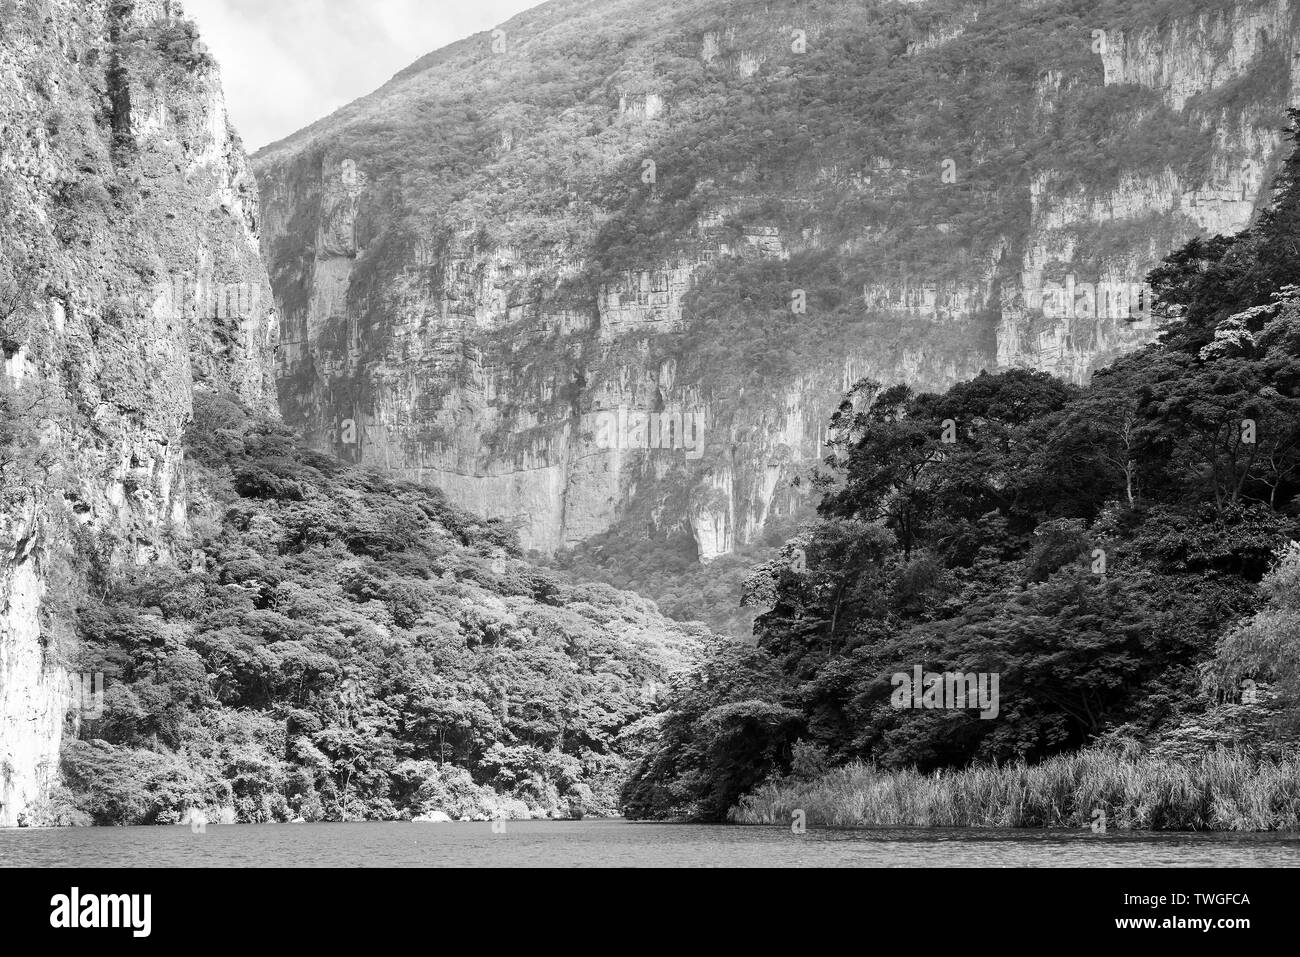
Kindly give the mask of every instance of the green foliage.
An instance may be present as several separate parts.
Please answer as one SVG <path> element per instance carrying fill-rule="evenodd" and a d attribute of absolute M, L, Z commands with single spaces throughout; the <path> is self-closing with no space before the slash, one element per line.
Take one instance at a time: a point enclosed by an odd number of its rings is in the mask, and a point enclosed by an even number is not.
<path fill-rule="evenodd" d="M 619 735 L 649 713 L 656 699 L 647 691 L 687 665 L 698 642 L 695 635 L 659 618 L 649 603 L 601 585 L 580 585 L 522 563 L 503 528 L 450 507 L 440 492 L 302 450 L 283 426 L 251 416 L 229 397 L 199 394 L 188 442 L 191 487 L 203 489 L 213 505 L 192 517 L 195 539 L 175 543 L 183 563 L 117 572 L 102 597 L 79 608 L 77 670 L 105 674 L 103 714 L 84 720 L 64 751 L 64 771 L 76 806 L 98 823 L 168 823 L 196 809 L 244 821 L 394 819 L 438 811 L 456 816 L 612 813 L 632 744 Z"/>
<path fill-rule="evenodd" d="M 668 710 L 652 733 L 657 745 L 633 773 L 622 793 L 623 812 L 634 817 L 718 819 L 746 792 L 760 783 L 767 767 L 789 757 L 802 723 L 799 713 L 776 702 L 776 694 L 782 683 L 771 657 L 761 650 L 725 641 L 714 647 L 706 665 L 675 685 L 668 701 Z"/>
<path fill-rule="evenodd" d="M 121 36 L 118 43 L 134 48 L 133 52 L 140 56 L 149 55 L 155 59 L 154 70 L 160 72 L 165 69 L 172 69 L 182 74 L 196 72 L 214 67 L 215 62 L 200 39 L 197 27 L 192 21 L 174 18 L 159 18 L 144 27 Z"/>
<path fill-rule="evenodd" d="M 1057 756 L 1033 766 L 1020 762 L 999 766 L 980 765 L 935 775 L 881 770 L 873 765 L 856 762 L 809 780 L 793 778 L 770 782 L 744 798 L 729 816 L 733 822 L 749 824 L 789 824 L 796 809 L 802 811 L 808 824 L 839 826 L 1010 827 L 1088 828 L 1102 821 L 1109 828 L 1125 830 L 1292 830 L 1300 825 L 1300 761 L 1294 758 L 1275 763 L 1238 750 L 1216 750 L 1188 761 L 1153 755 L 1132 755 L 1110 747 Z"/>
<path fill-rule="evenodd" d="M 1266 686 L 1269 705 L 1283 713 L 1279 716 L 1292 726 L 1300 725 L 1300 650 L 1300 545 L 1293 542 L 1279 554 L 1276 566 L 1263 581 L 1264 607 L 1220 640 L 1214 658 L 1206 665 L 1204 672 L 1212 690 L 1231 700 L 1263 697 Z M 1254 694 L 1243 694 L 1243 685 L 1249 689 L 1254 685 Z"/>
<path fill-rule="evenodd" d="M 978 377 L 937 396 L 862 381 L 850 392 L 835 417 L 818 522 L 780 559 L 760 567 L 747 587 L 770 608 L 757 621 L 758 648 L 748 653 L 718 650 L 701 675 L 726 670 L 725 682 L 696 680 L 679 691 L 624 795 L 630 814 L 721 817 L 725 801 L 751 782 L 793 773 L 806 778 L 808 746 L 838 763 L 872 761 L 873 767 L 825 775 L 812 785 L 774 784 L 742 807 L 741 820 L 780 818 L 790 797 L 829 802 L 832 819 L 857 823 L 987 823 L 1011 812 L 1000 803 L 1030 778 L 1064 794 L 1052 811 L 1007 823 L 1061 823 L 1091 805 L 1074 801 L 1087 758 L 1040 762 L 1122 730 L 1154 740 L 1202 720 L 1220 699 L 1236 700 L 1242 679 L 1257 680 L 1289 728 L 1297 716 L 1295 555 L 1300 507 L 1300 303 L 1294 213 L 1300 206 L 1300 149 L 1287 164 L 1277 201 L 1253 228 L 1231 239 L 1189 244 L 1154 274 L 1168 323 L 1162 342 L 1114 364 L 1083 390 L 1022 370 Z M 1295 826 L 1293 811 L 1263 818 L 1211 802 L 1205 782 L 1170 778 L 1164 766 L 1151 768 L 1153 792 L 1175 789 L 1167 815 L 1139 807 L 1139 827 Z M 1000 710 L 899 707 L 892 677 L 927 672 L 996 675 Z M 905 806 L 847 812 L 881 796 L 877 769 L 956 768 L 972 762 L 1028 762 L 1007 770 L 979 769 L 927 786 Z M 843 794 L 809 795 L 836 776 L 855 779 Z M 965 792 L 971 781 L 996 788 L 973 805 Z M 890 784 L 901 794 L 920 779 L 903 775 Z M 1260 781 L 1276 783 L 1285 769 L 1259 769 Z M 1291 802 L 1292 790 L 1268 798 Z"/>
<path fill-rule="evenodd" d="M 749 641 L 753 636 L 754 611 L 742 606 L 743 586 L 753 564 L 768 558 L 782 535 L 792 534 L 796 527 L 794 522 L 773 521 L 761 539 L 703 565 L 698 559 L 697 542 L 683 530 L 649 537 L 638 527 L 635 515 L 608 532 L 594 536 L 573 549 L 560 552 L 548 563 L 580 580 L 604 582 L 616 588 L 633 591 L 653 599 L 662 614 L 682 622 L 703 622 L 711 632 Z"/>
<path fill-rule="evenodd" d="M 10 359 L 22 345 L 30 346 L 29 333 L 33 312 L 44 292 L 49 270 L 49 252 L 46 233 L 10 178 L 0 179 L 0 236 L 8 237 L 0 247 L 0 360 Z"/>
<path fill-rule="evenodd" d="M 20 500 L 50 491 L 59 484 L 50 478 L 58 462 L 55 452 L 47 442 L 45 432 L 49 418 L 59 406 L 51 390 L 40 383 L 17 382 L 0 373 L 0 507 L 11 506 Z"/>

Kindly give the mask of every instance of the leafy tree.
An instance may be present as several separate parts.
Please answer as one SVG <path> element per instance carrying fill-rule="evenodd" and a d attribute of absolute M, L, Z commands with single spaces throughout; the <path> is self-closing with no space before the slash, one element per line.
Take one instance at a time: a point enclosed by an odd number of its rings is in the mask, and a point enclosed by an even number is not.
<path fill-rule="evenodd" d="M 835 764 L 868 759 L 886 767 L 940 768 L 980 761 L 1038 760 L 1122 730 L 1154 739 L 1200 720 L 1221 698 L 1235 699 L 1244 678 L 1275 689 L 1275 703 L 1289 719 L 1296 707 L 1297 559 L 1300 426 L 1300 250 L 1291 231 L 1300 204 L 1299 149 L 1286 166 L 1273 208 L 1239 236 L 1188 244 L 1152 274 L 1166 326 L 1161 342 L 1120 360 L 1082 390 L 1026 370 L 979 376 L 936 396 L 864 380 L 849 393 L 832 421 L 832 452 L 819 482 L 821 518 L 755 571 L 746 592 L 767 611 L 757 618 L 758 649 L 715 648 L 697 676 L 679 687 L 625 792 L 629 814 L 720 817 L 738 790 L 789 772 L 797 739 Z M 998 676 L 997 717 L 969 708 L 901 709 L 894 700 L 892 675 L 925 672 Z"/>
<path fill-rule="evenodd" d="M 1252 703 L 1263 700 L 1259 690 L 1242 695 L 1243 684 L 1258 681 L 1261 687 L 1267 684 L 1277 707 L 1284 709 L 1289 722 L 1294 725 L 1300 710 L 1300 544 L 1291 542 L 1277 554 L 1277 563 L 1263 582 L 1264 607 L 1223 637 L 1216 646 L 1214 658 L 1206 664 L 1205 674 L 1213 690 L 1228 697 Z"/>
<path fill-rule="evenodd" d="M 98 720 L 86 720 L 64 754 L 70 807 L 101 823 L 168 823 L 195 807 L 230 809 L 242 821 L 395 819 L 428 812 L 520 816 L 560 813 L 611 813 L 632 752 L 621 734 L 655 706 L 642 689 L 688 666 L 700 634 L 665 622 L 643 599 L 526 566 L 499 525 L 458 511 L 435 490 L 357 469 L 301 449 L 285 427 L 250 414 L 229 397 L 200 394 L 188 442 L 191 486 L 207 489 L 215 504 L 195 519 L 196 538 L 182 547 L 201 556 L 186 569 L 157 566 L 111 571 L 101 600 L 88 599 L 78 611 L 79 649 L 75 667 L 105 674 L 105 708 Z"/>

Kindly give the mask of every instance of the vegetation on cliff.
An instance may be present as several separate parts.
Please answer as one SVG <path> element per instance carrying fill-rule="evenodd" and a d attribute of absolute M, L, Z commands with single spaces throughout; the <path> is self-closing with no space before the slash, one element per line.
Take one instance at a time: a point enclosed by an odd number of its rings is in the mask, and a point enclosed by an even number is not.
<path fill-rule="evenodd" d="M 147 289 L 202 262 L 195 224 L 240 225 L 211 239 L 225 280 L 256 271 L 239 216 L 211 204 L 229 169 L 178 193 L 187 134 L 134 143 L 131 96 L 193 132 L 210 125 L 186 113 L 211 65 L 190 24 L 161 19 L 74 54 L 96 95 L 45 113 L 40 147 L 63 159 L 41 217 L 0 192 L 0 232 L 33 239 L 0 249 L 0 358 L 27 353 L 79 409 L 53 424 L 40 386 L 0 387 L 0 495 L 25 503 L 27 483 L 63 502 L 72 568 L 44 611 L 76 625 L 73 671 L 105 678 L 103 701 L 86 701 L 62 752 L 63 785 L 33 817 L 52 823 L 173 823 L 197 813 L 245 822 L 613 813 L 777 821 L 797 805 L 824 822 L 1076 823 L 1100 800 L 1120 826 L 1276 826 L 1295 822 L 1296 792 L 1285 753 L 1298 705 L 1300 421 L 1300 298 L 1294 240 L 1300 221 L 1294 158 L 1277 205 L 1246 235 L 1188 244 L 1152 275 L 1171 321 L 1162 344 L 1116 364 L 1084 390 L 1026 371 L 981 376 L 938 396 L 862 381 L 834 419 L 819 519 L 751 579 L 759 646 L 722 642 L 664 620 L 648 601 L 525 565 L 505 525 L 468 516 L 432 490 L 300 449 L 292 433 L 224 392 L 269 350 L 258 328 L 184 326 L 192 376 L 158 376 Z M 846 343 L 877 345 L 884 365 L 928 342 L 932 373 L 991 354 L 988 315 L 932 339 L 934 324 L 873 315 L 864 287 L 986 278 L 972 248 L 1010 253 L 1028 226 L 1030 183 L 1098 192 L 1165 169 L 1201 183 L 1225 107 L 1285 101 L 1278 56 L 1262 57 L 1233 84 L 1175 111 L 1151 88 L 1100 85 L 1092 31 L 1160 18 L 1173 3 L 883 4 L 867 19 L 851 4 L 821 4 L 817 41 L 795 55 L 784 21 L 708 1 L 682 11 L 620 1 L 623 25 L 592 32 L 589 20 L 547 21 L 575 3 L 530 12 L 500 58 L 469 42 L 414 68 L 302 150 L 268 152 L 273 175 L 321 186 L 322 172 L 367 184 L 359 208 L 329 224 L 298 208 L 270 245 L 287 314 L 305 316 L 315 239 L 339 227 L 354 282 L 326 337 L 380 364 L 413 307 L 400 248 L 428 254 L 420 301 L 467 308 L 479 270 L 491 249 L 503 249 L 502 323 L 450 351 L 500 377 L 489 448 L 519 452 L 526 430 L 561 429 L 598 400 L 676 391 L 710 408 L 718 441 L 698 469 L 712 468 L 768 431 L 777 399 L 820 374 L 838 384 Z M 561 567 L 660 597 L 669 613 L 737 628 L 751 612 L 709 608 L 739 588 L 745 552 L 701 569 L 686 520 L 699 477 L 673 465 L 643 482 L 615 532 L 560 560 Z M 658 296 L 672 262 L 699 258 L 679 330 L 601 341 L 590 322 L 562 335 L 548 319 L 591 316 L 597 289 L 653 268 Z M 890 676 L 916 667 L 1000 675 L 1001 714 L 894 708 Z M 155 536 L 167 516 L 123 522 L 164 500 L 150 456 L 172 459 L 194 380 L 201 384 L 187 441 L 188 529 Z M 1048 269 L 1102 270 L 1108 252 L 1156 247 L 1188 225 L 1176 217 L 1088 227 L 1084 254 Z M 41 435 L 53 425 L 111 464 L 88 501 L 51 480 Z M 451 439 L 442 400 L 468 369 L 428 363 L 436 384 L 410 404 L 416 445 Z M 135 448 L 105 440 L 104 410 L 134 427 L 160 410 L 176 427 Z M 742 478 L 785 467 L 794 453 L 781 442 L 751 444 Z M 1231 743 L 1247 748 L 1180 771 L 1170 745 Z M 38 301 L 73 323 L 57 352 L 33 319 Z M 288 382 L 288 408 L 326 408 L 322 435 L 339 412 Z M 630 369 L 672 370 L 623 392 L 609 389 Z M 441 58 L 474 62 L 461 77 L 420 73 Z M 1139 760 L 1091 750 L 1099 740 L 1153 753 Z M 331 356 L 314 354 L 297 372 L 317 383 Z M 980 14 L 942 44 L 928 42 L 977 6 Z M 702 56 L 701 10 L 717 50 Z M 331 395 L 377 395 L 361 381 Z M 771 520 L 765 550 L 789 529 Z M 653 123 L 652 96 L 673 122 Z"/>
<path fill-rule="evenodd" d="M 778 781 L 800 762 L 836 766 L 871 760 L 873 768 L 835 772 L 845 794 L 873 788 L 882 770 L 959 768 L 973 763 L 1014 762 L 999 773 L 1072 782 L 1082 765 L 1056 762 L 1042 773 L 1021 767 L 1110 738 L 1158 750 L 1199 724 L 1199 752 L 1234 743 L 1259 757 L 1294 741 L 1300 713 L 1295 664 L 1300 647 L 1300 517 L 1300 258 L 1293 243 L 1300 214 L 1299 151 L 1284 166 L 1275 203 L 1252 228 L 1234 237 L 1192 244 L 1171 255 L 1150 277 L 1168 320 L 1160 342 L 1115 363 L 1082 389 L 1027 370 L 980 376 L 939 396 L 862 382 L 847 397 L 833 424 L 834 447 L 821 482 L 820 520 L 750 581 L 751 596 L 763 606 L 757 649 L 725 649 L 675 692 L 656 741 L 631 778 L 623 798 L 632 815 L 719 818 L 763 781 L 777 781 L 741 806 L 740 820 L 767 819 L 811 790 Z M 922 672 L 999 675 L 1001 708 L 993 719 L 972 708 L 915 708 L 892 677 Z M 1169 816 L 1134 817 L 1150 826 L 1221 826 L 1228 820 L 1296 826 L 1294 780 L 1259 797 L 1273 810 L 1261 816 L 1210 813 L 1220 793 L 1213 769 L 1186 786 L 1189 803 Z M 955 801 L 983 771 L 927 786 Z M 1086 809 L 1057 802 L 1057 820 L 1073 820 Z M 1006 816 L 983 803 L 960 820 Z M 879 814 L 926 817 L 939 797 L 919 799 L 929 810 Z M 1168 772 L 1142 765 L 1135 780 Z M 1300 131 L 1300 112 L 1292 112 L 1292 138 Z M 840 807 L 824 819 L 854 816 Z"/>
<path fill-rule="evenodd" d="M 102 714 L 85 714 L 62 752 L 64 787 L 41 812 L 47 820 L 112 824 L 177 822 L 191 812 L 241 821 L 395 819 L 442 811 L 452 818 L 613 813 L 627 761 L 642 741 L 642 725 L 674 673 L 686 667 L 704 635 L 663 620 L 646 600 L 599 585 L 577 585 L 524 564 L 508 531 L 449 506 L 438 492 L 300 450 L 286 428 L 249 414 L 226 396 L 199 395 L 189 436 L 192 539 L 176 538 L 177 562 L 129 569 L 89 560 L 90 591 L 77 611 L 77 672 L 104 675 Z"/>
<path fill-rule="evenodd" d="M 131 0 L 78 4 L 39 0 L 0 2 L 0 303 L 0 689 L 0 826 L 34 819 L 32 808 L 57 766 L 67 692 L 65 668 L 75 647 L 74 621 L 89 560 L 109 567 L 154 561 L 168 552 L 166 537 L 184 503 L 180 450 L 195 388 L 233 392 L 252 407 L 267 408 L 273 398 L 274 311 L 256 240 L 257 194 L 242 150 L 226 119 L 217 71 L 198 43 L 196 30 L 172 0 Z M 232 310 L 220 292 L 234 285 L 251 292 Z"/>
<path fill-rule="evenodd" d="M 737 583 L 733 568 L 705 583 L 689 567 L 669 576 L 638 567 L 637 553 L 656 552 L 675 565 L 684 535 L 712 559 L 699 528 L 715 520 L 738 544 L 773 512 L 785 514 L 795 464 L 812 454 L 812 423 L 825 421 L 848 369 L 906 372 L 921 388 L 940 388 L 996 364 L 999 311 L 1034 268 L 1087 281 L 1135 269 L 1200 229 L 1192 192 L 1220 208 L 1223 171 L 1253 168 L 1255 147 L 1227 132 L 1271 126 L 1288 99 L 1283 43 L 1236 51 L 1233 80 L 1194 75 L 1212 29 L 1254 12 L 1260 0 L 975 2 L 969 0 L 646 4 L 628 0 L 567 0 L 545 4 L 416 62 L 379 90 L 257 155 L 268 210 L 265 252 L 286 325 L 300 341 L 283 384 L 286 418 L 323 447 L 342 418 L 366 417 L 391 461 L 450 481 L 561 469 L 566 490 L 585 490 L 594 456 L 577 439 L 580 415 L 608 404 L 684 404 L 709 411 L 711 439 L 702 460 L 680 466 L 632 458 L 607 499 L 541 525 L 546 548 L 613 526 L 614 536 L 572 560 L 603 580 L 642 587 L 666 609 L 727 629 L 741 624 L 688 597 Z M 1170 42 L 1164 66 L 1199 92 L 1175 107 L 1159 84 L 1108 79 L 1097 37 L 1141 30 Z M 1010 353 L 1037 359 L 1042 320 L 1003 332 Z M 1071 350 L 1082 359 L 1116 346 L 1089 323 L 1076 322 Z M 684 502 L 717 491 L 731 499 L 700 520 Z M 497 506 L 526 520 L 538 489 Z M 937 323 L 917 302 L 928 292 L 953 314 Z M 1027 265 L 1042 247 L 1050 261 Z"/>

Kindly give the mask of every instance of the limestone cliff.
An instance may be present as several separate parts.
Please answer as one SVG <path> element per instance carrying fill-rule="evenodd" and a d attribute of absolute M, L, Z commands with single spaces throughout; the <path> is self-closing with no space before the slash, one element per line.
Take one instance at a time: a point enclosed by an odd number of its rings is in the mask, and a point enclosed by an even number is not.
<path fill-rule="evenodd" d="M 272 364 L 277 328 L 270 290 L 259 256 L 257 187 L 227 117 L 217 72 L 178 3 L 161 0 L 7 0 L 0 7 L 0 342 L 2 353 L 0 451 L 0 826 L 23 822 L 54 776 L 64 724 L 94 710 L 95 662 L 80 660 L 69 622 L 79 596 L 96 586 L 104 569 L 133 564 L 186 561 L 187 492 L 182 471 L 181 434 L 190 421 L 195 389 L 235 393 L 252 406 L 268 407 L 273 397 Z"/>
<path fill-rule="evenodd" d="M 317 447 L 447 489 L 455 501 L 520 524 L 525 545 L 550 552 L 620 524 L 634 537 L 688 532 L 704 562 L 753 540 L 772 517 L 789 514 L 802 496 L 790 483 L 816 458 L 839 394 L 861 376 L 936 390 L 985 369 L 1026 365 L 1083 382 L 1094 368 L 1155 334 L 1139 285 L 1159 257 L 1195 235 L 1239 229 L 1268 195 L 1287 105 L 1296 100 L 1297 12 L 1290 0 L 1078 0 L 644 4 L 634 0 L 557 0 L 418 61 L 380 90 L 254 157 L 267 219 L 262 240 L 285 330 L 280 372 L 280 407 Z M 705 415 L 703 456 L 640 434 L 602 442 L 594 420 L 619 413 Z"/>

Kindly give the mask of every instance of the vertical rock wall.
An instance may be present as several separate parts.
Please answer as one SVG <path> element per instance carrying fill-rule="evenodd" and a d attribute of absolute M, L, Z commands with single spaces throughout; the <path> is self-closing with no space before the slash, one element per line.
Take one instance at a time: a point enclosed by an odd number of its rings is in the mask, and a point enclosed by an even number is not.
<path fill-rule="evenodd" d="M 94 663 L 78 661 L 71 619 L 76 601 L 116 566 L 184 559 L 187 506 L 181 439 L 190 420 L 195 389 L 233 393 L 251 405 L 271 409 L 277 324 L 270 289 L 258 252 L 258 195 L 238 138 L 228 123 L 218 73 L 179 5 L 161 0 L 9 0 L 0 25 L 0 344 L 11 439 L 0 489 L 0 827 L 32 821 L 55 775 L 62 731 L 86 705 L 70 695 L 69 666 L 93 670 Z"/>
<path fill-rule="evenodd" d="M 1165 254 L 1195 236 L 1240 230 L 1269 195 L 1288 104 L 1297 101 L 1297 18 L 1290 0 L 1225 0 L 1185 10 L 1134 1 L 1129 19 L 1103 22 L 1082 2 L 932 4 L 776 3 L 738 7 L 703 1 L 653 8 L 627 0 L 571 0 L 546 5 L 416 63 L 384 88 L 256 157 L 268 221 L 263 243 L 286 329 L 279 388 L 283 414 L 317 445 L 443 488 L 459 503 L 519 523 L 525 545 L 549 552 L 632 520 L 641 534 L 687 529 L 705 562 L 751 540 L 800 498 L 790 480 L 817 460 L 826 419 L 858 376 L 939 390 L 988 368 L 1032 367 L 1075 381 L 1155 335 L 1155 322 L 1111 296 L 1090 302 L 1082 289 L 1133 289 Z M 622 407 L 648 412 L 698 408 L 708 419 L 708 453 L 694 462 L 676 451 L 602 448 L 585 424 L 592 415 Z M 761 285 L 767 276 L 789 277 L 779 294 L 841 284 L 773 331 L 784 303 Z M 852 99 L 867 84 L 885 93 L 910 82 L 917 102 L 879 108 Z M 662 195 L 674 232 L 652 252 L 646 210 Z M 716 140 L 734 144 L 713 163 L 682 174 Z M 793 357 L 785 364 L 754 356 L 751 339 Z M 1017 77 L 1019 53 L 1037 58 Z M 1007 72 L 988 72 L 995 53 Z"/>

